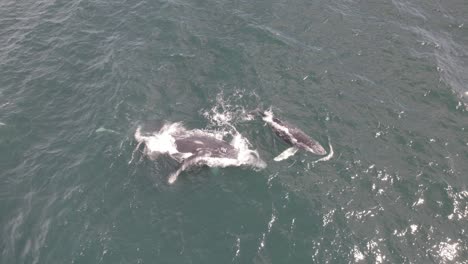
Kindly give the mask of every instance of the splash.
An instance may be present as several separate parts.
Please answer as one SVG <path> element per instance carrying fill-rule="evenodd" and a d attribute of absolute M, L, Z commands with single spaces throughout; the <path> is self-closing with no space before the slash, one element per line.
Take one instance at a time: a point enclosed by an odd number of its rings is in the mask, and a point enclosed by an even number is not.
<path fill-rule="evenodd" d="M 435 255 L 442 260 L 443 263 L 446 263 L 454 261 L 458 256 L 459 254 L 459 244 L 461 243 L 457 242 L 459 241 L 451 243 L 451 239 L 448 239 L 447 242 L 442 242 L 438 245 L 433 247 Z"/>
<path fill-rule="evenodd" d="M 233 95 L 227 96 L 228 99 L 224 99 L 223 93 L 221 92 L 217 95 L 214 106 L 208 110 L 203 111 L 202 115 L 210 122 L 209 126 L 218 128 L 232 130 L 230 129 L 236 130 L 235 127 L 236 124 L 246 121 L 250 121 L 254 119 L 255 115 L 251 111 L 247 111 L 238 101 L 244 98 L 244 92 L 240 90 L 236 90 Z M 255 93 L 251 94 L 256 97 Z"/>
<path fill-rule="evenodd" d="M 236 242 L 236 246 L 235 244 L 236 250 L 235 255 L 233 259 L 233 260 L 239 257 L 240 253 L 240 245 L 241 241 L 240 237 L 237 237 Z"/>

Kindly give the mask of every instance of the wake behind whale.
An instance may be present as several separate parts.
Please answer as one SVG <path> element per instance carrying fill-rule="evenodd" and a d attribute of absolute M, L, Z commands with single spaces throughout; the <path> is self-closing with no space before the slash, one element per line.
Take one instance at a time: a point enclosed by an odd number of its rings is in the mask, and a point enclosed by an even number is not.
<path fill-rule="evenodd" d="M 140 143 L 145 145 L 144 154 L 150 158 L 155 160 L 160 154 L 165 154 L 182 164 L 178 169 L 169 176 L 168 182 L 171 184 L 175 182 L 179 174 L 189 168 L 196 166 L 205 165 L 211 167 L 248 166 L 261 169 L 266 167 L 265 162 L 259 158 L 257 151 L 249 148 L 250 142 L 239 133 L 234 132 L 232 139 L 229 143 L 223 139 L 227 133 L 219 131 L 211 131 L 195 129 L 191 130 L 186 129 L 180 122 L 165 124 L 159 131 L 151 133 L 142 133 L 140 126 L 135 133 L 135 139 Z"/>

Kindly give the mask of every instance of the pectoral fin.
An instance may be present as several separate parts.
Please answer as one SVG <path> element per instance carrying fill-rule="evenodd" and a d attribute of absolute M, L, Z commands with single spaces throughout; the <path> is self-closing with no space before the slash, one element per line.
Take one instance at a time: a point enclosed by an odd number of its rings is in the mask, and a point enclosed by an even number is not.
<path fill-rule="evenodd" d="M 188 168 L 195 165 L 203 159 L 206 152 L 202 151 L 201 151 L 196 154 L 191 156 L 183 161 L 182 165 L 174 172 L 173 173 L 169 175 L 168 182 L 169 184 L 173 184 L 177 179 L 180 173 L 187 169 Z"/>
<path fill-rule="evenodd" d="M 284 151 L 276 157 L 273 159 L 276 161 L 280 161 L 289 158 L 289 157 L 294 155 L 298 150 L 298 148 L 296 147 L 292 147 L 290 148 L 289 148 Z"/>
<path fill-rule="evenodd" d="M 181 167 L 178 170 L 171 174 L 170 175 L 168 179 L 168 183 L 171 184 L 172 184 L 176 181 L 179 174 L 184 170 L 181 165 Z"/>

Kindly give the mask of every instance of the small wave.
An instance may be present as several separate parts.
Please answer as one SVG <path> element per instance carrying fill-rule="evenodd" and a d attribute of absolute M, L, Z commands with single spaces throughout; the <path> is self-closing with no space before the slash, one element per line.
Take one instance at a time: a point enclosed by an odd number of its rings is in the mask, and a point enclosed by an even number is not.
<path fill-rule="evenodd" d="M 271 229 L 276 221 L 277 217 L 278 219 L 277 213 L 275 208 L 273 207 L 272 209 L 270 221 L 268 221 L 267 231 L 263 233 L 262 234 L 262 239 L 260 240 L 260 244 L 257 249 L 257 253 L 260 253 L 263 249 L 265 246 L 267 236 L 271 233 Z"/>
<path fill-rule="evenodd" d="M 239 257 L 240 253 L 240 245 L 241 241 L 240 237 L 237 237 L 236 241 L 236 245 L 235 246 L 236 250 L 235 255 L 232 260 L 234 260 Z"/>
<path fill-rule="evenodd" d="M 99 133 L 107 133 L 116 134 L 120 134 L 120 133 L 114 130 L 105 128 L 106 127 L 100 127 L 94 132 Z"/>
<path fill-rule="evenodd" d="M 459 241 L 452 241 L 448 238 L 447 242 L 441 242 L 437 245 L 433 247 L 433 253 L 442 263 L 446 263 L 451 262 L 457 259 L 459 255 L 460 243 Z"/>
<path fill-rule="evenodd" d="M 274 223 L 275 223 L 277 219 L 276 211 L 273 207 L 273 210 L 270 221 L 268 222 L 267 231 L 262 234 L 262 239 L 261 239 L 259 247 L 258 246 L 257 252 L 260 253 L 265 246 L 266 240 L 266 236 L 270 234 L 271 232 L 272 227 Z"/>
<path fill-rule="evenodd" d="M 449 196 L 452 200 L 453 206 L 453 212 L 448 217 L 448 219 L 453 220 L 451 219 L 459 220 L 468 219 L 468 208 L 464 203 L 468 197 L 468 191 L 465 190 L 458 192 L 455 191 L 452 186 L 448 186 L 447 191 L 447 192 Z"/>
<path fill-rule="evenodd" d="M 411 4 L 407 2 L 399 1 L 392 0 L 392 2 L 397 9 L 400 13 L 407 13 L 415 17 L 423 19 L 425 21 L 427 21 L 427 16 L 428 16 L 424 11 L 419 8 L 415 7 Z"/>
<path fill-rule="evenodd" d="M 354 246 L 354 247 L 351 252 L 354 258 L 355 262 L 358 262 L 364 260 L 365 258 L 364 254 L 361 252 L 357 246 Z"/>

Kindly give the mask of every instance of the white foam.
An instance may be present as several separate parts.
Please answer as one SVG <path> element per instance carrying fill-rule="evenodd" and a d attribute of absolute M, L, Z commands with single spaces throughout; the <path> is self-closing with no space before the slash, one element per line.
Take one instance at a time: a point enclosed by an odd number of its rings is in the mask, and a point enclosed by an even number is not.
<path fill-rule="evenodd" d="M 175 133 L 181 128 L 184 128 L 178 123 L 174 123 L 172 124 L 167 124 L 163 126 L 159 133 L 154 133 L 150 136 L 145 136 L 141 134 L 141 127 L 138 127 L 135 135 L 135 139 L 139 142 L 145 142 L 147 153 L 149 154 L 153 153 L 175 155 L 174 154 L 178 153 L 175 142 L 175 139 L 173 135 Z"/>
<path fill-rule="evenodd" d="M 331 223 L 333 219 L 332 218 L 334 214 L 335 210 L 336 209 L 333 209 L 327 213 L 323 216 L 323 225 L 324 227 L 330 223 Z"/>
<path fill-rule="evenodd" d="M 212 125 L 223 128 L 235 129 L 233 125 L 238 121 L 246 121 L 254 119 L 254 115 L 244 109 L 244 107 L 235 104 L 231 101 L 235 99 L 240 99 L 244 96 L 242 91 L 236 91 L 234 95 L 231 95 L 227 101 L 223 97 L 223 93 L 219 93 L 216 97 L 216 104 L 209 110 L 203 112 L 203 115 Z"/>
<path fill-rule="evenodd" d="M 260 244 L 257 251 L 258 253 L 264 248 L 266 241 L 266 235 L 270 234 L 271 233 L 271 229 L 277 218 L 276 214 L 275 213 L 276 211 L 273 207 L 273 210 L 272 215 L 267 227 L 267 232 L 262 234 L 262 238 L 260 242 Z"/>
<path fill-rule="evenodd" d="M 264 232 L 262 235 L 262 240 L 261 238 L 260 244 L 258 248 L 257 253 L 261 253 L 259 252 L 264 248 L 265 244 L 265 241 L 266 235 Z"/>
<path fill-rule="evenodd" d="M 236 244 L 236 250 L 235 257 L 238 257 L 240 254 L 240 241 L 241 243 L 240 237 L 237 237 Z"/>
<path fill-rule="evenodd" d="M 291 222 L 290 230 L 291 234 L 294 230 L 295 224 L 295 219 L 297 218 L 293 218 Z"/>
<path fill-rule="evenodd" d="M 276 220 L 276 218 L 275 211 L 273 210 L 271 219 L 270 220 L 268 224 L 268 233 L 272 232 L 271 231 L 271 229 L 273 225 Z"/>
<path fill-rule="evenodd" d="M 441 242 L 438 247 L 438 254 L 443 260 L 448 261 L 453 261 L 458 255 L 458 251 L 459 243 L 457 242 L 450 244 L 446 242 Z"/>
<path fill-rule="evenodd" d="M 464 202 L 468 197 L 468 191 L 464 190 L 456 193 L 450 185 L 447 189 L 449 197 L 453 200 L 453 212 L 447 217 L 452 220 L 455 216 L 457 220 L 465 219 L 468 219 L 468 209 L 465 205 L 464 207 Z"/>
<path fill-rule="evenodd" d="M 277 172 L 269 176 L 267 182 L 268 188 L 271 188 L 272 184 L 271 185 L 272 180 L 276 178 L 277 177 L 279 173 Z"/>
<path fill-rule="evenodd" d="M 363 254 L 358 248 L 357 246 L 354 246 L 354 249 L 352 250 L 355 261 L 358 262 L 362 260 L 364 260 L 365 256 Z"/>
<path fill-rule="evenodd" d="M 238 154 L 237 159 L 239 163 L 239 165 L 251 165 L 253 166 L 261 169 L 266 167 L 266 163 L 261 159 L 260 158 L 258 153 L 257 150 L 253 150 L 249 148 L 251 144 L 248 140 L 239 133 L 237 133 L 233 138 L 231 142 L 230 143 L 234 148 L 238 150 Z"/>
<path fill-rule="evenodd" d="M 381 264 L 379 263 L 384 263 L 386 257 L 381 251 L 378 244 L 373 240 L 371 240 L 371 241 L 367 243 L 367 247 L 370 252 L 375 256 L 375 263 Z"/>
<path fill-rule="evenodd" d="M 421 205 L 424 204 L 424 199 L 423 198 L 419 198 L 417 202 L 416 203 L 415 202 L 413 206 Z"/>

